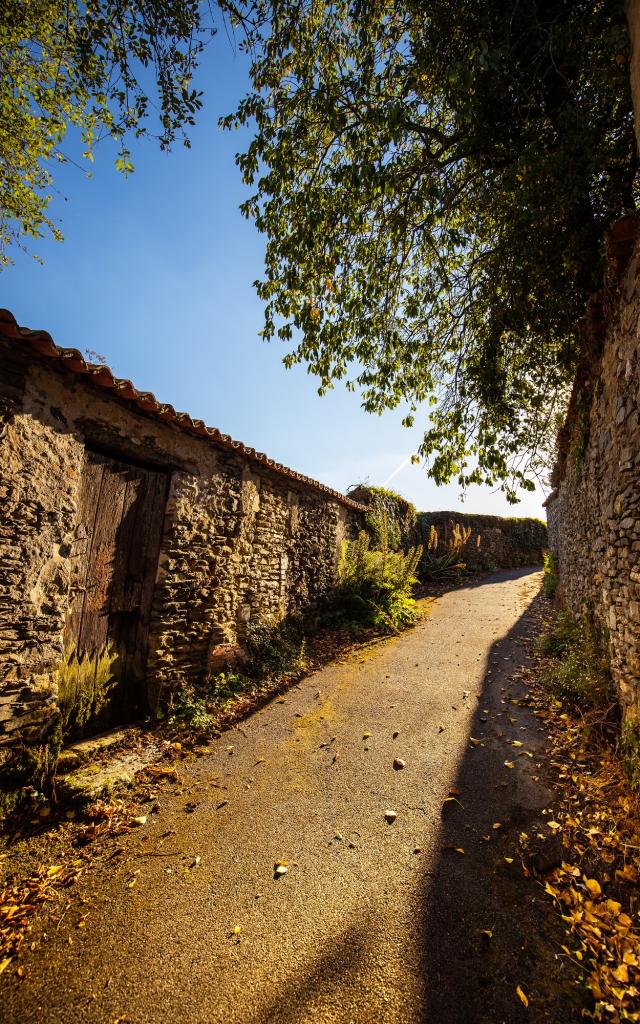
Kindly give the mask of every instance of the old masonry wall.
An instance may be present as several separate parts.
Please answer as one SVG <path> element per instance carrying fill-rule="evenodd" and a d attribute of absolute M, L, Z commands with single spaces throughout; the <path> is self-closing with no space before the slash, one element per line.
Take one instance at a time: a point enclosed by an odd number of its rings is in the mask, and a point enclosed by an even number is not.
<path fill-rule="evenodd" d="M 236 653 L 247 623 L 290 614 L 313 605 L 334 581 L 342 538 L 356 534 L 361 518 L 356 506 L 308 482 L 293 480 L 238 453 L 191 435 L 177 426 L 145 414 L 130 403 L 14 343 L 0 339 L 0 752 L 18 740 L 32 742 L 41 739 L 57 718 L 56 670 L 64 655 L 63 634 L 68 610 L 72 552 L 78 529 L 78 502 L 88 448 L 168 470 L 169 485 L 148 639 L 147 684 L 149 707 L 156 707 L 168 689 L 198 683 Z"/>
<path fill-rule="evenodd" d="M 612 262 L 608 290 L 593 303 L 587 328 L 594 353 L 578 374 L 564 428 L 560 437 L 560 452 L 553 476 L 554 489 L 547 500 L 549 544 L 558 566 L 560 601 L 576 615 L 587 613 L 601 626 L 625 717 L 639 718 L 640 708 L 640 252 L 635 241 L 640 224 L 635 218 L 626 218 L 614 230 L 610 247 Z"/>

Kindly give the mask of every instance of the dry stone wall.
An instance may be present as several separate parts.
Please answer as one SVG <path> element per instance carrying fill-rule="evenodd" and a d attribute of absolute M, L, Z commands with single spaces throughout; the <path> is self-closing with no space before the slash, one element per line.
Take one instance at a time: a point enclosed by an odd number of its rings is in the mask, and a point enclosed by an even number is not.
<path fill-rule="evenodd" d="M 614 264 L 608 292 L 591 310 L 589 329 L 594 355 L 578 375 L 560 442 L 560 456 L 554 471 L 555 488 L 547 501 L 550 548 L 558 563 L 560 600 L 577 615 L 586 610 L 603 626 L 608 644 L 613 675 L 618 687 L 625 715 L 639 716 L 640 712 L 640 253 L 636 250 L 620 277 Z"/>
<path fill-rule="evenodd" d="M 438 547 L 434 550 L 436 555 L 450 544 L 458 527 L 470 530 L 469 538 L 460 550 L 460 559 L 470 571 L 487 570 L 541 564 L 548 544 L 546 525 L 541 521 L 533 518 L 516 518 L 448 512 L 424 512 L 417 516 L 417 530 L 420 541 L 427 548 L 431 528 L 435 528 L 438 538 Z"/>
<path fill-rule="evenodd" d="M 15 344 L 0 339 L 0 752 L 0 764 L 15 741 L 39 741 L 58 718 L 56 672 L 63 655 L 63 636 L 69 601 L 70 559 L 78 526 L 78 505 L 86 450 L 100 451 L 138 464 L 167 470 L 170 481 L 153 602 L 148 645 L 147 680 L 150 708 L 156 706 L 167 690 L 188 683 L 196 685 L 237 653 L 247 622 L 294 613 L 316 603 L 333 583 L 342 539 L 357 534 L 362 516 L 351 504 L 309 483 L 290 479 L 239 454 L 145 414 L 127 402 Z"/>
<path fill-rule="evenodd" d="M 373 544 L 379 543 L 381 518 L 385 519 L 390 546 L 395 549 L 421 545 L 428 550 L 432 527 L 438 536 L 436 554 L 442 553 L 452 542 L 456 534 L 463 527 L 470 530 L 469 538 L 460 551 L 460 559 L 470 571 L 487 570 L 537 564 L 541 564 L 548 543 L 546 523 L 532 518 L 511 518 L 443 511 L 419 512 L 400 495 L 384 489 L 360 485 L 349 492 L 349 496 L 370 507 L 365 516 L 365 526 Z"/>

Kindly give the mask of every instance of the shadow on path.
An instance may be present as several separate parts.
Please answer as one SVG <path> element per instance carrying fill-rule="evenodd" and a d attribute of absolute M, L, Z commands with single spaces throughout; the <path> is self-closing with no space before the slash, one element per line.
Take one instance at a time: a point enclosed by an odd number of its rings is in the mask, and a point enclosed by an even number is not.
<path fill-rule="evenodd" d="M 470 735 L 481 744 L 469 744 L 454 784 L 456 800 L 443 805 L 441 855 L 434 873 L 423 880 L 422 909 L 425 943 L 423 961 L 425 1001 L 422 1020 L 427 1024 L 510 1024 L 521 1021 L 566 1024 L 580 1020 L 583 998 L 571 982 L 575 976 L 570 962 L 559 951 L 566 938 L 561 924 L 537 878 L 525 876 L 519 850 L 519 835 L 524 831 L 539 848 L 551 851 L 553 844 L 542 812 L 554 799 L 545 781 L 544 731 L 527 703 L 527 687 L 518 670 L 529 663 L 523 643 L 534 627 L 533 609 L 542 599 L 539 595 L 506 636 L 492 645 L 481 690 L 471 693 L 467 699 L 477 703 Z M 526 1009 L 515 990 L 520 985 L 530 1001 Z M 514 571 L 508 578 L 530 573 Z M 483 580 L 469 586 L 483 586 Z"/>

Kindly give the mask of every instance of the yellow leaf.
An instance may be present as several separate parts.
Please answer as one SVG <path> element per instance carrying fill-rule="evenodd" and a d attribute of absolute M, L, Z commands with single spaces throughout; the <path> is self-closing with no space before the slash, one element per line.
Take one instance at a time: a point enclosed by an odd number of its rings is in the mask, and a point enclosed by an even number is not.
<path fill-rule="evenodd" d="M 242 932 L 242 926 L 238 925 L 236 925 L 233 930 L 233 934 L 238 935 Z"/>
<path fill-rule="evenodd" d="M 518 748 L 523 746 L 523 744 L 521 741 L 515 740 L 516 741 L 512 741 L 511 745 L 514 747 L 518 747 Z"/>
<path fill-rule="evenodd" d="M 506 863 L 511 864 L 512 864 L 514 859 L 510 857 L 505 856 L 504 859 Z"/>
<path fill-rule="evenodd" d="M 601 895 L 602 890 L 600 884 L 594 879 L 585 879 L 585 884 L 588 890 L 592 896 L 597 896 Z"/>
<path fill-rule="evenodd" d="M 515 764 L 512 762 L 507 760 L 503 763 L 506 767 L 511 769 L 515 768 Z"/>
<path fill-rule="evenodd" d="M 469 742 L 472 746 L 476 747 L 481 744 L 481 740 L 477 739 L 478 738 L 469 737 Z"/>
<path fill-rule="evenodd" d="M 612 973 L 615 980 L 619 982 L 624 984 L 628 984 L 629 980 L 629 976 L 627 966 L 623 963 L 618 966 Z"/>
<path fill-rule="evenodd" d="M 131 819 L 131 823 L 138 826 L 142 826 L 146 824 L 147 818 L 145 814 L 140 816 L 134 817 Z"/>
<path fill-rule="evenodd" d="M 459 847 L 457 847 L 456 849 L 455 847 L 455 852 L 459 854 L 464 855 L 465 852 L 463 848 Z"/>
<path fill-rule="evenodd" d="M 366 739 L 370 738 L 371 734 L 370 732 L 365 732 L 362 738 L 365 739 Z"/>
<path fill-rule="evenodd" d="M 493 830 L 497 830 L 501 828 L 502 828 L 502 824 L 499 822 L 495 822 L 494 824 L 493 822 L 492 828 Z"/>
<path fill-rule="evenodd" d="M 53 865 L 48 868 L 47 873 L 47 877 L 54 877 L 61 873 L 65 868 L 61 865 Z"/>
<path fill-rule="evenodd" d="M 515 988 L 518 996 L 525 1007 L 528 1007 L 529 1001 L 526 995 L 519 985 Z"/>
<path fill-rule="evenodd" d="M 13 957 L 8 957 L 0 961 L 0 973 L 1 975 L 8 966 L 9 966 L 12 961 Z"/>
<path fill-rule="evenodd" d="M 493 938 L 493 934 L 492 930 L 488 929 L 482 929 L 481 932 L 482 935 L 488 937 L 486 938 L 491 939 Z"/>
<path fill-rule="evenodd" d="M 553 831 L 557 831 L 561 829 L 562 828 L 561 824 L 553 820 L 554 821 L 549 821 L 547 822 L 547 826 Z"/>
<path fill-rule="evenodd" d="M 631 864 L 627 864 L 622 870 L 618 869 L 615 873 L 618 880 L 634 883 L 638 882 L 638 873 L 636 870 Z"/>

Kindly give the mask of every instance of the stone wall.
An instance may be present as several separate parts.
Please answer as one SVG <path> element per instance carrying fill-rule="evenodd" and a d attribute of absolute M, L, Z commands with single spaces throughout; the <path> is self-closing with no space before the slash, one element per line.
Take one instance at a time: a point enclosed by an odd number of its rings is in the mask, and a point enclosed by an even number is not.
<path fill-rule="evenodd" d="M 541 564 L 548 543 L 546 525 L 540 520 L 529 518 L 510 518 L 442 511 L 417 513 L 413 505 L 400 495 L 385 489 L 360 485 L 349 491 L 349 496 L 371 508 L 365 515 L 365 527 L 371 538 L 372 545 L 379 543 L 381 515 L 386 519 L 390 546 L 395 549 L 421 545 L 428 549 L 431 527 L 436 530 L 438 541 L 438 553 L 442 553 L 451 542 L 457 527 L 470 528 L 470 538 L 461 550 L 461 560 L 470 571 L 485 570 L 536 564 Z"/>
<path fill-rule="evenodd" d="M 530 518 L 502 517 L 451 512 L 424 512 L 417 515 L 417 531 L 420 543 L 427 547 L 431 527 L 435 527 L 438 537 L 438 547 L 435 553 L 443 550 L 453 537 L 456 526 L 471 530 L 469 538 L 460 551 L 460 557 L 468 570 L 473 571 L 541 564 L 548 543 L 546 526 L 542 521 Z"/>
<path fill-rule="evenodd" d="M 588 328 L 592 354 L 579 371 L 559 445 L 560 450 L 552 481 L 555 486 L 547 502 L 550 548 L 559 566 L 559 599 L 577 615 L 587 609 L 605 630 L 613 672 L 626 716 L 640 714 L 640 253 L 631 240 L 638 228 L 638 220 L 626 218 L 610 242 L 611 276 L 606 293 L 592 303 Z"/>
<path fill-rule="evenodd" d="M 165 422 L 64 367 L 64 359 L 46 359 L 14 341 L 0 339 L 0 746 L 7 750 L 15 739 L 38 741 L 57 720 L 56 670 L 63 656 L 63 634 L 69 601 L 70 557 L 76 537 L 78 500 L 87 448 L 168 471 L 170 482 L 151 616 L 147 668 L 149 707 L 156 707 L 166 689 L 199 683 L 236 653 L 247 623 L 287 615 L 313 605 L 333 582 L 342 538 L 357 533 L 362 517 L 356 505 L 310 481 L 268 467 L 241 451 L 190 434 L 175 422 Z"/>

